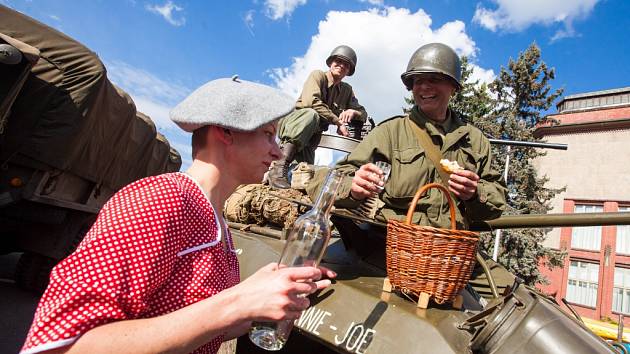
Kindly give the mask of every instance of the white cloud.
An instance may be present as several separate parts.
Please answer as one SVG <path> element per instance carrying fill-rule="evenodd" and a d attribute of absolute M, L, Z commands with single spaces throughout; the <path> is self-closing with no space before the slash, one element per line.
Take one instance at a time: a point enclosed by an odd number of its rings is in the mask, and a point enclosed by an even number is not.
<path fill-rule="evenodd" d="M 151 5 L 147 4 L 145 7 L 147 10 L 155 14 L 161 15 L 167 22 L 174 26 L 181 26 L 185 24 L 186 20 L 184 16 L 180 14 L 180 16 L 176 18 L 174 16 L 176 12 L 183 12 L 183 7 L 177 5 L 170 0 L 167 0 L 165 4 L 160 6 L 158 5 Z"/>
<path fill-rule="evenodd" d="M 484 69 L 475 64 L 470 64 L 473 70 L 467 81 L 473 82 L 477 81 L 480 83 L 484 83 L 488 84 L 493 81 L 497 77 L 492 69 Z"/>
<path fill-rule="evenodd" d="M 164 105 L 169 106 L 175 105 L 188 95 L 192 90 L 182 85 L 175 83 L 166 81 L 145 70 L 134 67 L 126 63 L 119 61 L 107 62 L 108 76 L 112 82 L 129 92 L 138 97 L 145 97 L 155 102 L 160 102 Z"/>
<path fill-rule="evenodd" d="M 573 28 L 573 21 L 588 17 L 599 0 L 574 0 L 570 1 L 560 0 L 531 0 L 527 1 L 517 0 L 491 0 L 499 6 L 494 10 L 478 5 L 472 21 L 494 32 L 498 30 L 515 31 L 520 31 L 534 24 L 551 25 L 555 23 L 561 23 L 564 27 L 557 31 L 552 40 L 575 36 L 576 34 Z"/>
<path fill-rule="evenodd" d="M 253 37 L 254 35 L 253 29 L 254 25 L 254 10 L 250 10 L 246 12 L 243 18 L 243 20 L 247 28 Z"/>
<path fill-rule="evenodd" d="M 389 117 L 402 113 L 402 107 L 407 106 L 403 98 L 411 96 L 401 82 L 400 76 L 406 69 L 409 58 L 416 49 L 425 44 L 438 41 L 447 44 L 456 50 L 458 54 L 474 58 L 477 51 L 475 43 L 465 32 L 465 24 L 460 21 L 452 21 L 436 29 L 431 28 L 432 20 L 422 9 L 414 13 L 407 9 L 388 7 L 380 10 L 376 9 L 358 12 L 347 12 L 331 11 L 319 25 L 318 33 L 313 38 L 304 56 L 294 58 L 290 67 L 272 69 L 270 75 L 280 89 L 295 97 L 301 92 L 304 81 L 312 70 L 319 69 L 326 70 L 325 60 L 335 46 L 342 44 L 346 44 L 354 48 L 359 58 L 355 75 L 346 79 L 353 87 L 360 102 L 377 122 Z M 475 67 L 475 77 L 484 81 L 494 76 L 493 71 Z"/>
<path fill-rule="evenodd" d="M 136 106 L 137 110 L 149 116 L 155 124 L 158 130 L 167 137 L 172 147 L 176 148 L 184 161 L 182 169 L 188 167 L 191 162 L 190 134 L 185 133 L 170 120 L 169 113 L 172 108 L 189 94 L 192 90 L 180 85 L 165 81 L 146 71 L 132 66 L 123 62 L 115 61 L 106 63 L 108 77 L 113 83 L 121 88 L 131 96 Z"/>
<path fill-rule="evenodd" d="M 50 17 L 50 18 L 56 21 L 60 22 L 61 20 L 59 16 L 52 14 L 48 16 Z"/>
<path fill-rule="evenodd" d="M 295 9 L 299 6 L 306 4 L 307 0 L 265 0 L 265 3 L 264 3 L 266 15 L 273 20 L 277 20 L 282 18 L 286 16 L 290 16 Z"/>

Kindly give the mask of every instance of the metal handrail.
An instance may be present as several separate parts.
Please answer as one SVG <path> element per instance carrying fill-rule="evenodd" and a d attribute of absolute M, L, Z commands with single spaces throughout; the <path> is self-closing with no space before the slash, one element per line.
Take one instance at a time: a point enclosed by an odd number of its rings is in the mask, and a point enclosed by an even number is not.
<path fill-rule="evenodd" d="M 508 140 L 496 139 L 489 139 L 490 143 L 496 145 L 504 145 L 513 146 L 530 147 L 541 148 L 563 150 L 568 150 L 568 144 L 552 143 L 546 143 L 523 141 Z"/>
<path fill-rule="evenodd" d="M 630 212 L 602 212 L 598 213 L 580 213 L 564 214 L 560 213 L 544 214 L 509 215 L 501 217 L 497 219 L 484 221 L 473 221 L 470 225 L 470 230 L 475 231 L 490 231 L 498 229 L 525 228 L 571 227 L 588 226 L 630 225 Z"/>

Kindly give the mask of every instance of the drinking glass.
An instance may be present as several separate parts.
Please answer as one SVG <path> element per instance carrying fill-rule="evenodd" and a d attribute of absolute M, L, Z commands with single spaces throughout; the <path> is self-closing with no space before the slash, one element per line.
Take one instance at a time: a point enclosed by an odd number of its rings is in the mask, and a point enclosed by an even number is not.
<path fill-rule="evenodd" d="M 374 164 L 383 172 L 382 183 L 383 181 L 382 186 L 377 186 L 378 189 L 382 191 L 384 188 L 385 183 L 388 181 L 391 171 L 391 164 L 387 162 L 383 161 L 379 161 Z"/>

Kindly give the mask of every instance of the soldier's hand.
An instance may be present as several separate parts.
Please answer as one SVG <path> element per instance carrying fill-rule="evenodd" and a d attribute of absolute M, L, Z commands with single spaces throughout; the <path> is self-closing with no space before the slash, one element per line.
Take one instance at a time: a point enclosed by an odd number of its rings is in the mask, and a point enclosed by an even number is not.
<path fill-rule="evenodd" d="M 347 137 L 349 136 L 349 132 L 346 125 L 340 124 L 337 129 L 337 134 L 343 136 Z"/>
<path fill-rule="evenodd" d="M 457 197 L 462 200 L 468 200 L 475 196 L 477 192 L 477 188 L 479 179 L 480 179 L 478 175 L 471 171 L 460 169 L 450 174 L 448 183 L 450 191 Z"/>
<path fill-rule="evenodd" d="M 351 192 L 351 196 L 355 199 L 362 200 L 376 194 L 381 190 L 376 186 L 382 186 L 382 172 L 377 166 L 371 163 L 363 165 L 356 171 L 352 181 Z"/>
<path fill-rule="evenodd" d="M 339 115 L 339 119 L 341 123 L 346 124 L 348 124 L 355 116 L 359 114 L 359 112 L 355 110 L 351 109 L 346 109 Z"/>

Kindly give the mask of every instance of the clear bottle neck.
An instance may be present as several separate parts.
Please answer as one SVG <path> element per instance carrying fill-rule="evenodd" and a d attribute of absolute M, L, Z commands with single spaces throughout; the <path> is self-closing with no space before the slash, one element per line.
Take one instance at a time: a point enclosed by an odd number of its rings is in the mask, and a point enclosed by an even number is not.
<path fill-rule="evenodd" d="M 337 191 L 340 185 L 344 175 L 335 169 L 331 169 L 328 174 L 326 178 L 325 182 L 313 206 L 312 212 L 317 213 L 322 213 L 328 215 L 336 199 Z"/>

